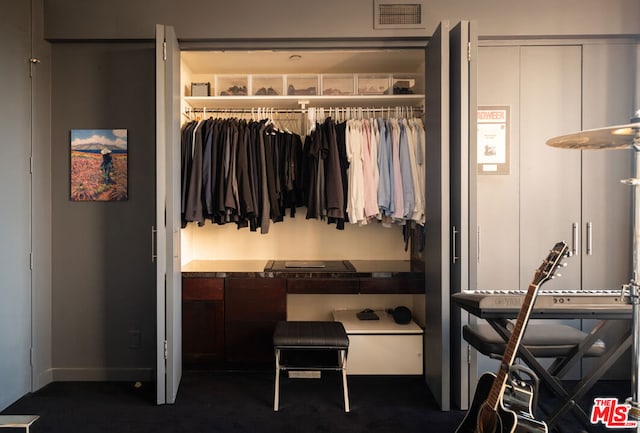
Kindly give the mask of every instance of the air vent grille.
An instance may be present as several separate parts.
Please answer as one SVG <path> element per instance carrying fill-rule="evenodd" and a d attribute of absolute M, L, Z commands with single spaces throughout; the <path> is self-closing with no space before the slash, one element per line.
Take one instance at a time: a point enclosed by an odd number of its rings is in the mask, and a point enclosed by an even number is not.
<path fill-rule="evenodd" d="M 416 3 L 406 3 L 406 0 L 401 0 L 402 2 L 395 2 L 392 0 L 379 0 L 374 2 L 375 12 L 375 29 L 386 29 L 395 28 L 399 29 L 406 28 L 423 28 L 423 15 L 422 4 Z"/>

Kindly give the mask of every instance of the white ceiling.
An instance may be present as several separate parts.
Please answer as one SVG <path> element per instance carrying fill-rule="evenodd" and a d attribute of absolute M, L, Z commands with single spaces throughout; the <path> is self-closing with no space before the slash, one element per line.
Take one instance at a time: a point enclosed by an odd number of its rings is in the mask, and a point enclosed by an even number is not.
<path fill-rule="evenodd" d="M 181 51 L 182 62 L 190 69 L 193 74 L 215 73 L 220 74 L 233 74 L 237 73 L 248 74 L 345 73 L 419 73 L 424 71 L 424 49 L 391 49 L 387 50 L 377 50 L 283 51 Z"/>

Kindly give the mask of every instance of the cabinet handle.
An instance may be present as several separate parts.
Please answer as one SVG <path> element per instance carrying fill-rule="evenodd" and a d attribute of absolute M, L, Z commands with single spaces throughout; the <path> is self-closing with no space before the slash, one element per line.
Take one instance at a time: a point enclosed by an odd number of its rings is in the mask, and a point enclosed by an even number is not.
<path fill-rule="evenodd" d="M 480 241 L 480 234 L 481 230 L 479 224 L 477 227 L 477 262 L 479 265 L 480 261 L 480 254 L 481 250 Z"/>
<path fill-rule="evenodd" d="M 459 258 L 457 255 L 457 247 L 456 249 L 457 241 L 457 237 L 458 231 L 455 226 L 452 226 L 452 260 L 453 264 L 456 264 Z"/>
<path fill-rule="evenodd" d="M 156 242 L 156 238 L 157 230 L 155 226 L 151 226 L 151 259 L 154 264 L 157 260 Z"/>
<path fill-rule="evenodd" d="M 586 254 L 589 256 L 593 255 L 593 226 L 592 222 L 587 222 L 586 227 Z"/>
<path fill-rule="evenodd" d="M 574 222 L 572 225 L 572 248 L 571 255 L 577 255 L 578 251 L 579 241 L 579 224 Z"/>

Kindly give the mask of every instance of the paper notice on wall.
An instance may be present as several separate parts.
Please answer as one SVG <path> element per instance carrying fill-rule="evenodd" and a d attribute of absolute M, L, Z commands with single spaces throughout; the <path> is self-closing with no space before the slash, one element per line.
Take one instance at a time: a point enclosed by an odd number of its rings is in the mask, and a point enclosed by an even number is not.
<path fill-rule="evenodd" d="M 477 121 L 477 143 L 478 149 L 477 153 L 478 173 L 483 174 L 509 174 L 509 106 L 504 107 L 479 107 Z"/>

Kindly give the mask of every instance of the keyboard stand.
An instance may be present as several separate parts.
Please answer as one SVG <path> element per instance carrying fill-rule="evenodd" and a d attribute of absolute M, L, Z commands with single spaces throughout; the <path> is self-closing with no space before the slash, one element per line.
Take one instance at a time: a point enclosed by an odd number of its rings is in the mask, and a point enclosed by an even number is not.
<path fill-rule="evenodd" d="M 541 382 L 560 400 L 558 406 L 550 413 L 545 420 L 550 430 L 569 410 L 573 410 L 584 426 L 588 428 L 593 426 L 590 422 L 589 414 L 581 407 L 577 403 L 580 399 L 602 376 L 619 358 L 631 345 L 632 336 L 630 326 L 615 345 L 598 358 L 599 362 L 584 378 L 569 391 L 564 388 L 561 379 L 586 353 L 593 344 L 606 331 L 608 321 L 602 319 L 572 351 L 569 356 L 557 359 L 551 366 L 545 369 L 532 353 L 525 345 L 521 344 L 518 349 L 518 355 L 533 372 L 539 377 Z M 510 335 L 508 328 L 510 322 L 505 318 L 486 318 L 487 321 L 497 333 L 507 342 Z"/>

